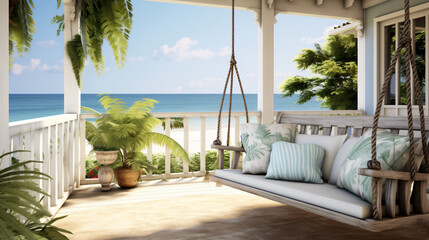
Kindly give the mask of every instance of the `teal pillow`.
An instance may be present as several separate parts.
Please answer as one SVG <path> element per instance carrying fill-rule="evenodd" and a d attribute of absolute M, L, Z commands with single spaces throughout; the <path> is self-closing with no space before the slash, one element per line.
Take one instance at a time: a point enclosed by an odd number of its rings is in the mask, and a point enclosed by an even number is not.
<path fill-rule="evenodd" d="M 322 167 L 324 156 L 324 149 L 318 145 L 314 144 L 298 144 L 286 142 L 276 142 L 272 144 L 272 149 L 270 157 L 270 161 L 265 178 L 303 182 L 318 183 L 323 183 L 322 176 Z"/>
<path fill-rule="evenodd" d="M 372 129 L 363 134 L 359 141 L 355 145 L 341 165 L 340 172 L 337 182 L 337 186 L 345 189 L 356 194 L 369 202 L 372 202 L 372 193 L 371 178 L 369 177 L 358 175 L 358 168 L 367 168 L 367 163 L 371 158 L 371 141 Z M 410 149 L 409 137 L 407 136 L 394 135 L 385 130 L 379 130 L 377 133 L 377 160 L 380 162 L 382 170 L 408 171 L 409 167 L 408 162 L 409 161 Z M 422 145 L 420 140 L 416 139 L 415 150 L 415 161 L 419 167 L 423 157 L 422 152 Z"/>

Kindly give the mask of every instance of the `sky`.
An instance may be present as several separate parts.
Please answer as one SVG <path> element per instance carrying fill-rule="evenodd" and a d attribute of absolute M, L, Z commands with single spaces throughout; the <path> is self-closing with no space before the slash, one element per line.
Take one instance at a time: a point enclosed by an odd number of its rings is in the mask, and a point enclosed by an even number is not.
<path fill-rule="evenodd" d="M 105 59 L 105 73 L 98 75 L 89 59 L 82 77 L 82 93 L 222 93 L 229 65 L 231 42 L 231 9 L 194 6 L 138 0 L 133 0 L 134 11 L 133 28 L 130 37 L 126 65 L 119 70 L 116 66 L 112 52 L 106 40 L 103 49 Z M 34 17 L 36 24 L 36 30 L 30 51 L 23 56 L 15 55 L 13 67 L 10 72 L 10 93 L 63 93 L 64 45 L 63 34 L 56 36 L 57 26 L 49 23 L 52 16 L 63 14 L 63 8 L 56 10 L 56 0 L 34 1 L 35 6 Z M 302 72 L 297 69 L 293 59 L 302 49 L 313 48 L 315 43 L 323 43 L 328 30 L 334 26 L 342 24 L 344 20 L 277 14 L 275 28 L 275 86 L 274 92 L 278 93 L 278 86 L 285 78 L 296 75 L 309 76 L 310 72 Z M 257 93 L 257 38 L 258 26 L 253 12 L 244 10 L 236 10 L 236 59 L 245 93 Z"/>

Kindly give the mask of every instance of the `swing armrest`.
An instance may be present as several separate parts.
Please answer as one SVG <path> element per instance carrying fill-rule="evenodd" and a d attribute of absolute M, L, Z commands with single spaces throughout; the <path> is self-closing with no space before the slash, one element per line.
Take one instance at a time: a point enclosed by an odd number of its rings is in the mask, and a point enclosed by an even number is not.
<path fill-rule="evenodd" d="M 234 155 L 231 162 L 230 163 L 230 168 L 233 169 L 237 169 L 238 167 L 239 160 L 241 153 L 241 152 L 245 152 L 244 148 L 240 147 L 227 146 L 219 145 L 211 145 L 212 150 L 213 149 L 217 149 L 218 150 L 219 164 L 219 169 L 224 169 L 224 151 L 233 151 L 234 153 Z"/>
<path fill-rule="evenodd" d="M 358 174 L 364 176 L 372 177 L 372 185 L 373 191 L 372 195 L 373 213 L 373 218 L 377 220 L 382 220 L 383 211 L 382 200 L 384 199 L 386 213 L 388 217 L 393 218 L 397 215 L 396 204 L 399 203 L 399 209 L 401 214 L 407 216 L 411 215 L 411 204 L 413 204 L 414 213 L 427 213 L 429 210 L 429 202 L 427 201 L 426 190 L 429 179 L 429 173 L 416 173 L 414 183 L 409 172 L 405 172 L 388 170 L 378 170 L 363 168 L 359 168 Z M 383 195 L 383 179 L 385 179 L 384 194 L 384 198 Z M 411 198 L 411 194 L 413 191 L 413 198 Z"/>
<path fill-rule="evenodd" d="M 378 170 L 363 168 L 359 168 L 358 174 L 361 175 L 371 177 L 388 179 L 397 180 L 402 180 L 406 181 L 411 179 L 411 175 L 409 172 L 405 172 L 388 170 Z M 429 174 L 421 173 L 416 173 L 415 177 L 415 181 L 429 181 Z"/>

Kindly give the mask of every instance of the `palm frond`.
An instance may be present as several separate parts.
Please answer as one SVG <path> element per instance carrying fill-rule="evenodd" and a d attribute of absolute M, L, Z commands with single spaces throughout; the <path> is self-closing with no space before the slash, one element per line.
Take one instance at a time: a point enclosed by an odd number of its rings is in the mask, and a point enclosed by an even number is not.
<path fill-rule="evenodd" d="M 67 42 L 67 47 L 66 45 L 68 55 L 70 59 L 72 66 L 79 88 L 81 88 L 81 75 L 83 72 L 85 64 L 85 58 L 86 58 L 82 45 L 81 38 L 79 34 L 78 34 L 76 35 L 75 35 L 73 40 Z"/>
<path fill-rule="evenodd" d="M 185 149 L 173 139 L 163 134 L 159 133 L 152 132 L 147 134 L 146 133 L 146 137 L 143 143 L 145 146 L 149 146 L 149 144 L 155 144 L 161 146 L 166 147 L 170 149 L 172 154 L 186 162 L 189 162 L 189 156 Z"/>
<path fill-rule="evenodd" d="M 51 24 L 58 24 L 57 35 L 58 37 L 63 30 L 64 32 L 64 14 L 62 15 L 58 15 L 54 16 L 51 20 Z M 61 0 L 57 0 L 59 1 L 59 4 L 61 4 Z"/>
<path fill-rule="evenodd" d="M 44 237 L 48 239 L 66 239 L 68 238 L 60 233 L 69 231 L 52 226 L 53 221 L 43 222 L 42 219 L 50 219 L 51 215 L 34 196 L 38 194 L 49 196 L 39 186 L 36 182 L 39 180 L 46 180 L 50 178 L 47 174 L 42 173 L 37 170 L 29 169 L 26 165 L 36 163 L 44 163 L 41 161 L 31 161 L 31 160 L 17 163 L 0 170 L 0 239 L 40 239 Z M 3 158 L 14 153 L 27 151 L 18 150 L 1 155 L 0 158 Z M 47 236 L 58 236 L 58 238 L 45 237 Z"/>

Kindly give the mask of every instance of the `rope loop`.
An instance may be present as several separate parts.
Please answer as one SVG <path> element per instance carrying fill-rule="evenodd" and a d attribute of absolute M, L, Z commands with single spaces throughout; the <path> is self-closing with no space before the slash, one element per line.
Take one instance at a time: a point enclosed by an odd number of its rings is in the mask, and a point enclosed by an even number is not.
<path fill-rule="evenodd" d="M 226 93 L 228 87 L 228 83 L 230 84 L 229 109 L 228 118 L 227 141 L 227 146 L 229 146 L 230 134 L 231 117 L 232 105 L 233 83 L 234 77 L 234 72 L 236 73 L 245 109 L 246 117 L 246 122 L 249 123 L 249 119 L 247 105 L 240 77 L 237 66 L 237 62 L 235 58 L 235 2 L 236 1 L 232 0 L 232 30 L 231 45 L 232 43 L 231 55 L 230 66 L 223 92 L 221 103 L 219 111 L 217 129 L 217 138 L 213 141 L 213 145 L 222 145 L 220 138 L 221 124 L 222 110 Z"/>

